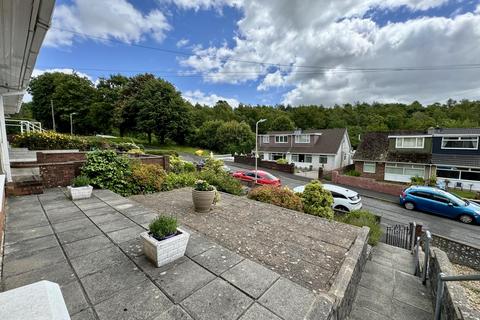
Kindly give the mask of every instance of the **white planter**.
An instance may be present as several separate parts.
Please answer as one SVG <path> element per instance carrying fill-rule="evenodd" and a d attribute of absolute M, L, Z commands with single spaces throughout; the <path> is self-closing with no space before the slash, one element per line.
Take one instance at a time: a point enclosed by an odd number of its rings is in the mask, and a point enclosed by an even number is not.
<path fill-rule="evenodd" d="M 157 240 L 148 234 L 148 232 L 143 232 L 141 236 L 143 243 L 143 250 L 145 255 L 158 267 L 162 266 L 176 260 L 184 255 L 188 242 L 190 234 L 185 231 L 179 228 L 176 230 L 182 233 L 167 239 L 160 241 Z"/>
<path fill-rule="evenodd" d="M 87 186 L 77 187 L 67 186 L 67 190 L 69 198 L 73 200 L 77 200 L 90 198 L 92 193 L 93 187 L 89 185 Z"/>

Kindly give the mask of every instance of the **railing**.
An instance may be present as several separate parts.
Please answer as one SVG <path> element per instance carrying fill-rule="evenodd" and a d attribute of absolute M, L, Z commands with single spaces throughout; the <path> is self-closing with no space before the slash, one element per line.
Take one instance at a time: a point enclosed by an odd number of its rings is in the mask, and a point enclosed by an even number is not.
<path fill-rule="evenodd" d="M 35 121 L 16 119 L 5 119 L 5 123 L 7 128 L 9 127 L 20 131 L 21 134 L 25 133 L 36 132 L 40 132 L 45 131 L 42 127 L 42 126 L 41 122 Z"/>
<path fill-rule="evenodd" d="M 415 234 L 416 224 L 414 227 L 411 222 L 410 225 L 404 225 L 386 226 L 385 241 L 386 244 L 398 247 L 405 249 L 411 250 L 415 242 Z"/>
<path fill-rule="evenodd" d="M 440 273 L 437 282 L 436 300 L 435 307 L 435 313 L 434 320 L 440 320 L 441 314 L 441 310 L 444 287 L 445 286 L 444 282 L 451 281 L 480 281 L 480 274 L 470 275 L 466 275 L 448 276 L 443 273 Z"/>
<path fill-rule="evenodd" d="M 423 285 L 426 285 L 426 281 L 428 278 L 428 272 L 430 260 L 430 245 L 432 238 L 430 231 L 427 230 L 421 237 L 417 237 L 415 248 L 415 275 L 421 276 Z M 424 244 L 424 249 L 425 255 L 424 253 L 423 269 L 420 275 L 420 256 L 419 258 L 420 244 L 422 241 Z"/>

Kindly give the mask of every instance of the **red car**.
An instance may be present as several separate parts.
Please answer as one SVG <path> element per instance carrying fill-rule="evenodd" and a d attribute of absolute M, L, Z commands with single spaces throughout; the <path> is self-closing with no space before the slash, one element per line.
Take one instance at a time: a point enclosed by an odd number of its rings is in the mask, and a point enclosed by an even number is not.
<path fill-rule="evenodd" d="M 267 172 L 260 170 L 257 171 L 258 176 L 257 180 L 257 184 L 264 185 L 270 185 L 278 186 L 282 185 L 280 179 Z M 248 182 L 252 182 L 255 181 L 255 170 L 250 170 L 248 171 L 237 171 L 233 173 L 233 177 L 240 180 Z"/>

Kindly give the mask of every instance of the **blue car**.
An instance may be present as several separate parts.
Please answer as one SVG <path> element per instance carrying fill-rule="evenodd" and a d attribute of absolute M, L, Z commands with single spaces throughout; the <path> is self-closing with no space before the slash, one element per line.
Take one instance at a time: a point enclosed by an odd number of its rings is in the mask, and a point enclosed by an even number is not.
<path fill-rule="evenodd" d="M 422 186 L 411 186 L 403 191 L 400 197 L 400 204 L 410 211 L 415 209 L 443 216 L 459 220 L 464 223 L 475 223 L 480 224 L 480 205 L 460 198 L 452 194 L 438 188 Z"/>

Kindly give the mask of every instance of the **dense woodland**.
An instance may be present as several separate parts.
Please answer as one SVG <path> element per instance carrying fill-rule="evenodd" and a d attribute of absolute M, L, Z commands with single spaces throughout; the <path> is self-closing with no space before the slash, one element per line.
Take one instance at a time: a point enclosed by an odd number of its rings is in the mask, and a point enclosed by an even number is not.
<path fill-rule="evenodd" d="M 444 104 L 437 103 L 425 106 L 415 101 L 410 104 L 388 103 L 360 103 L 330 106 L 315 105 L 291 106 L 241 105 L 234 109 L 224 101 L 220 101 L 214 106 L 191 105 L 172 84 L 151 74 L 141 74 L 131 77 L 113 75 L 94 84 L 89 80 L 76 74 L 70 75 L 62 73 L 46 73 L 31 80 L 29 92 L 32 96 L 32 101 L 24 104 L 22 112 L 18 117 L 35 119 L 42 122 L 44 127 L 52 129 L 51 102 L 54 106 L 57 131 L 70 132 L 69 114 L 74 113 L 74 124 L 76 133 L 85 135 L 96 134 L 108 134 L 137 136 L 141 135 L 160 144 L 170 143 L 185 144 L 226 152 L 245 152 L 251 150 L 254 143 L 255 122 L 263 117 L 267 119 L 259 128 L 261 133 L 270 130 L 313 129 L 347 127 L 354 147 L 358 144 L 358 136 L 367 131 L 381 131 L 403 129 L 426 129 L 433 126 L 452 127 L 480 127 L 480 101 L 456 101 L 450 100 Z"/>

